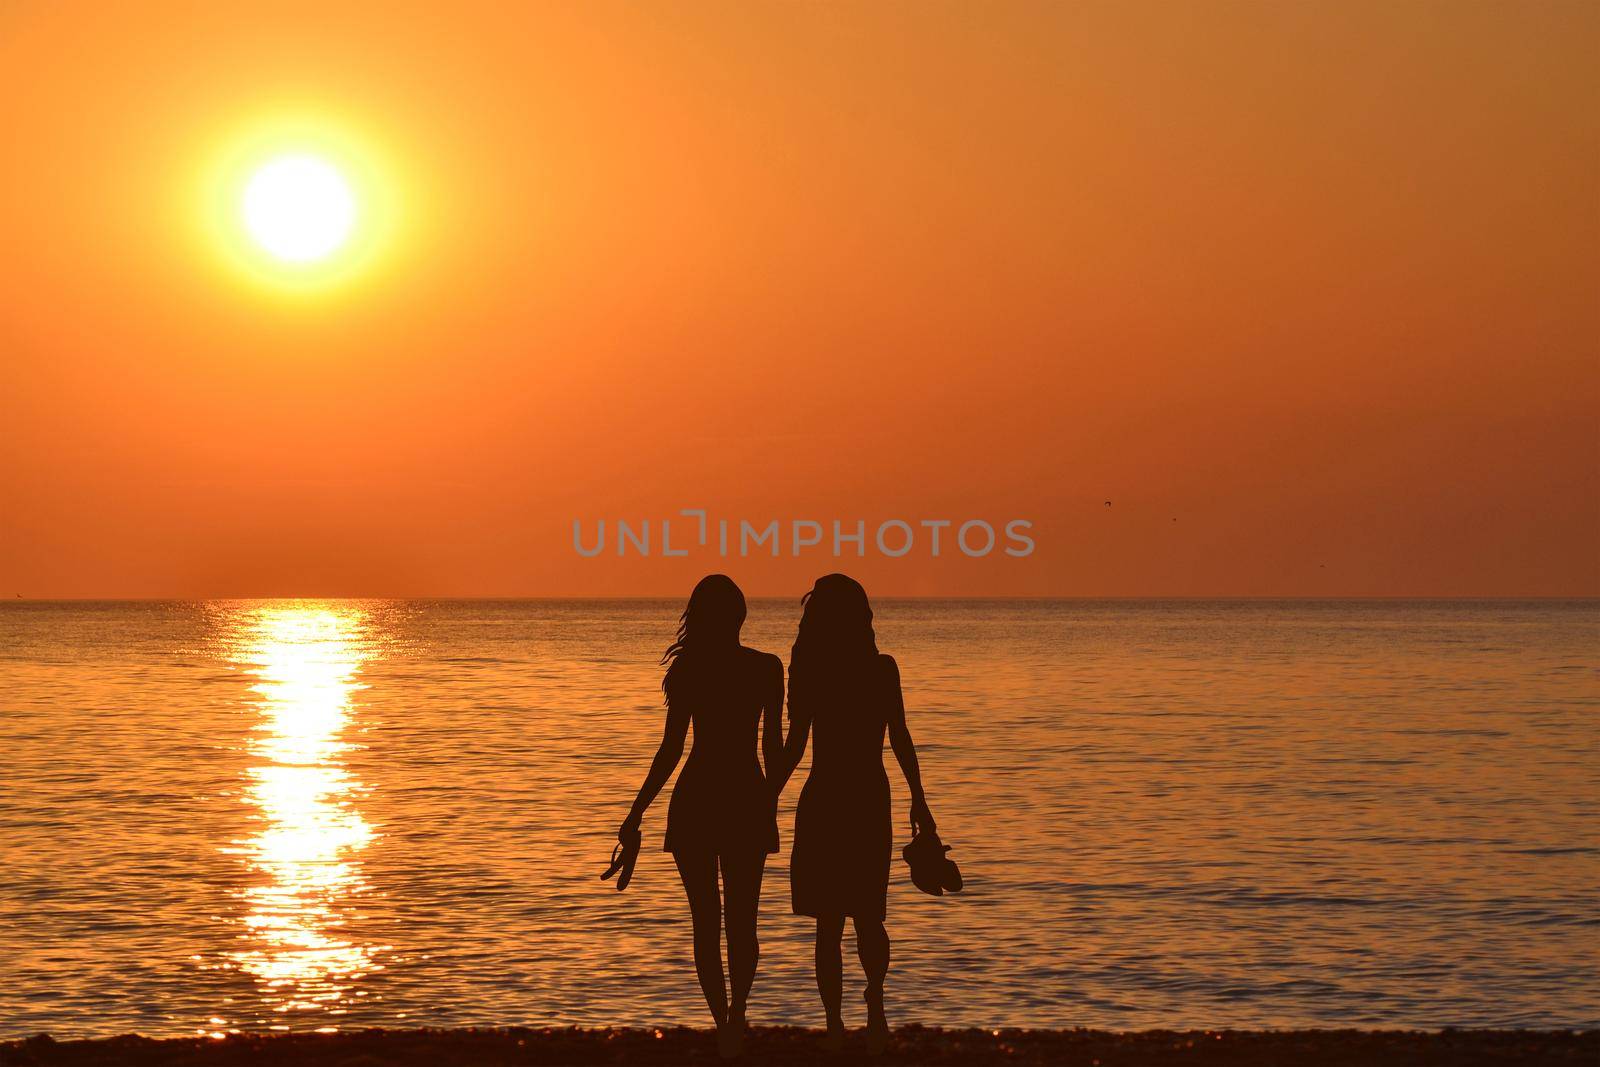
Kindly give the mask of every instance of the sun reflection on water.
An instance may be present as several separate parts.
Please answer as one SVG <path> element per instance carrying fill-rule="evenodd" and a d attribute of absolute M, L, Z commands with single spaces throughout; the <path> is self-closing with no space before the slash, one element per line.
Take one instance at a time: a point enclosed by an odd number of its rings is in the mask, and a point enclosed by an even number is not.
<path fill-rule="evenodd" d="M 342 761 L 351 744 L 344 740 L 361 665 L 367 657 L 368 614 L 357 605 L 297 603 L 253 607 L 244 612 L 230 656 L 253 676 L 259 720 L 252 732 L 244 797 L 253 806 L 260 831 L 225 850 L 243 856 L 255 877 L 244 890 L 243 948 L 231 954 L 235 966 L 255 979 L 261 1005 L 277 1015 L 282 1029 L 294 1014 L 339 1015 L 355 981 L 381 967 L 374 957 L 384 947 L 360 943 L 342 932 L 357 900 L 368 889 L 358 857 L 376 833 L 353 804 L 361 789 Z"/>

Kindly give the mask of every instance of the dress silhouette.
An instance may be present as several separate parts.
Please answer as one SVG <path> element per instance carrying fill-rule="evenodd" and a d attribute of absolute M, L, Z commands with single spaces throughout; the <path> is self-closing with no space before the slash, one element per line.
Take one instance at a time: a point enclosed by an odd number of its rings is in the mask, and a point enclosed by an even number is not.
<path fill-rule="evenodd" d="M 889 786 L 882 759 L 884 739 L 888 737 L 912 794 L 911 821 L 917 832 L 935 832 L 935 824 L 925 800 L 914 746 L 906 723 L 897 664 L 877 650 L 870 605 L 863 587 L 845 575 L 821 577 L 803 600 L 803 615 L 791 657 L 789 679 L 790 730 L 785 749 L 784 780 L 796 769 L 811 733 L 816 734 L 812 765 L 798 804 L 791 867 L 792 910 L 816 919 L 816 979 L 827 1017 L 826 1047 L 837 1050 L 843 1042 L 841 940 L 845 918 L 854 920 L 859 957 L 865 973 L 869 1050 L 880 1051 L 889 1039 L 883 995 L 891 948 L 884 921 L 893 837 Z"/>
<path fill-rule="evenodd" d="M 756 754 L 763 688 L 773 686 L 774 704 L 781 700 L 782 666 L 777 657 L 739 645 L 723 653 L 679 660 L 668 680 L 668 700 L 688 707 L 693 731 L 692 748 L 674 786 L 669 806 L 663 850 L 678 855 L 744 856 L 777 853 L 776 798 Z"/>
<path fill-rule="evenodd" d="M 662 683 L 668 709 L 662 741 L 630 813 L 618 831 L 619 842 L 636 849 L 643 816 L 677 766 L 691 725 L 694 744 L 670 799 L 664 850 L 673 854 L 690 904 L 697 976 L 718 1029 L 720 1051 L 735 1056 L 742 1046 L 747 1002 L 758 960 L 757 917 L 766 856 L 777 851 L 776 794 L 757 757 L 757 730 L 766 767 L 775 773 L 784 762 L 782 731 L 783 667 L 778 657 L 740 645 L 739 635 L 746 612 L 745 599 L 735 583 L 724 575 L 710 575 L 698 583 L 683 614 L 677 638 L 662 659 L 669 666 Z M 731 1001 L 724 978 L 722 944 L 725 923 L 728 971 L 733 983 Z"/>
<path fill-rule="evenodd" d="M 792 853 L 792 902 L 794 913 L 814 917 L 837 915 L 884 921 L 893 842 L 889 784 L 882 760 L 888 705 L 899 684 L 892 658 L 878 654 L 840 672 L 849 682 L 808 713 L 812 735 L 812 764 L 798 803 Z"/>

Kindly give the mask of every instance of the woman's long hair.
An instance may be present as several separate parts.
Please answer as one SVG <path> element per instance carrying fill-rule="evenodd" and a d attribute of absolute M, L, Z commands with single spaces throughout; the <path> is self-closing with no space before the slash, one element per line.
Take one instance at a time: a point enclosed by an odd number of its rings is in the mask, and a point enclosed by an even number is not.
<path fill-rule="evenodd" d="M 670 698 L 670 685 L 684 663 L 703 650 L 736 646 L 741 628 L 746 616 L 746 603 L 743 593 L 732 579 L 722 574 L 713 574 L 705 577 L 696 585 L 682 614 L 675 641 L 666 650 L 661 661 L 667 668 L 662 683 L 663 692 Z"/>
<path fill-rule="evenodd" d="M 803 611 L 789 665 L 789 705 L 792 713 L 797 701 L 809 700 L 828 693 L 840 685 L 848 685 L 878 654 L 872 623 L 873 615 L 865 589 L 851 577 L 838 573 L 822 576 L 802 599 Z"/>

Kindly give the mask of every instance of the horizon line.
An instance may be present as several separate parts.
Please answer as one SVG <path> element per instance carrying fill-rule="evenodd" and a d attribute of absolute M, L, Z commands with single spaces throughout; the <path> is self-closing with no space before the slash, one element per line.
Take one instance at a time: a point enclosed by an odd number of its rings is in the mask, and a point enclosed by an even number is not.
<path fill-rule="evenodd" d="M 1600 593 L 1544 594 L 1400 594 L 872 594 L 873 601 L 1358 601 L 1559 601 L 1600 600 Z M 527 594 L 449 595 L 411 594 L 230 594 L 191 596 L 122 596 L 90 595 L 58 596 L 17 596 L 0 599 L 0 604 L 37 603 L 200 603 L 218 601 L 324 601 L 339 600 L 466 602 L 582 602 L 673 601 L 686 599 L 686 594 Z M 749 600 L 784 601 L 801 599 L 791 594 L 746 594 Z"/>

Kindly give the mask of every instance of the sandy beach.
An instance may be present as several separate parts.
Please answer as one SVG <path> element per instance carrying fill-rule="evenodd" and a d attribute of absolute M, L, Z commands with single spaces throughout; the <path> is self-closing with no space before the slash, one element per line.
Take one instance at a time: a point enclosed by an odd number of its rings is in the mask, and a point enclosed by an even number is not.
<path fill-rule="evenodd" d="M 790 1027 L 754 1027 L 741 1062 L 756 1064 L 936 1064 L 1081 1065 L 1085 1067 L 1140 1067 L 1157 1064 L 1382 1067 L 1386 1065 L 1564 1064 L 1593 1063 L 1600 1059 L 1600 1031 L 1471 1030 L 1434 1032 L 1337 1030 L 1235 1031 L 960 1030 L 911 1026 L 899 1029 L 887 1054 L 867 1057 L 856 1032 L 843 1054 L 829 1057 L 816 1048 L 819 1031 Z M 56 1041 L 45 1035 L 0 1044 L 0 1064 L 161 1067 L 303 1064 L 349 1067 L 464 1065 L 719 1064 L 712 1032 L 698 1029 L 508 1029 L 366 1030 L 340 1034 L 240 1035 L 155 1040 L 132 1035 L 96 1040 Z"/>

